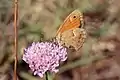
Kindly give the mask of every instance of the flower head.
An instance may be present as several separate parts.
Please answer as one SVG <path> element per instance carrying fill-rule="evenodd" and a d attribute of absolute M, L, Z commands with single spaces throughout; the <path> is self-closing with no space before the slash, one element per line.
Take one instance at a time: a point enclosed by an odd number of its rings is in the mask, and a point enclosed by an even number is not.
<path fill-rule="evenodd" d="M 23 60 L 27 63 L 29 64 L 29 66 L 34 73 L 34 75 L 40 75 L 38 76 L 43 77 L 43 76 L 46 71 L 56 72 L 54 73 L 58 72 L 58 69 L 57 69 L 59 65 L 60 60 L 61 61 L 65 61 L 67 58 L 67 52 L 66 48 L 65 48 L 62 46 L 58 44 L 50 42 L 40 42 L 42 43 L 36 42 L 38 43 L 33 42 L 32 45 L 25 49 L 24 50 Z"/>

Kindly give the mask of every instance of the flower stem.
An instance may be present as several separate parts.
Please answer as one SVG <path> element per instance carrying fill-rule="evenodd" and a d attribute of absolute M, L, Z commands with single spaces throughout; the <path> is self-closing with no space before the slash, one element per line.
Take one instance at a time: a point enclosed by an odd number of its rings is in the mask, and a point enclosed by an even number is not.
<path fill-rule="evenodd" d="M 45 72 L 45 79 L 48 80 L 48 72 Z"/>

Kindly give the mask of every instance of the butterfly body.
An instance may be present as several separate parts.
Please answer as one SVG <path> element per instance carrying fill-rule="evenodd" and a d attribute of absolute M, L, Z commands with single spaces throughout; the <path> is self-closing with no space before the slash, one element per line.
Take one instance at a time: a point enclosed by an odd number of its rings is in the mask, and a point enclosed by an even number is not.
<path fill-rule="evenodd" d="M 71 47 L 75 49 L 76 50 L 80 49 L 84 42 L 86 38 L 86 32 L 84 28 L 83 27 L 83 17 L 81 13 L 77 10 L 76 10 L 72 12 L 65 20 L 58 30 L 56 36 L 57 41 L 62 45 L 64 45 L 69 48 Z"/>

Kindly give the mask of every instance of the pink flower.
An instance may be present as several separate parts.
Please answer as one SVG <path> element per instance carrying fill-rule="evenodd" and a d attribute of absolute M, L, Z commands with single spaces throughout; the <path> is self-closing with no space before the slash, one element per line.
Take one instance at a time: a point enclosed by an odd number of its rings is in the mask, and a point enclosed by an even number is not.
<path fill-rule="evenodd" d="M 67 52 L 66 48 L 65 48 L 62 46 L 58 44 L 50 42 L 40 42 L 42 43 L 36 42 L 38 43 L 33 42 L 32 45 L 25 49 L 24 50 L 23 60 L 27 63 L 29 64 L 29 66 L 34 73 L 34 75 L 39 75 L 40 77 L 44 77 L 43 76 L 46 71 L 55 72 L 55 73 L 58 72 L 58 68 L 60 60 L 61 61 L 65 61 L 67 58 Z"/>

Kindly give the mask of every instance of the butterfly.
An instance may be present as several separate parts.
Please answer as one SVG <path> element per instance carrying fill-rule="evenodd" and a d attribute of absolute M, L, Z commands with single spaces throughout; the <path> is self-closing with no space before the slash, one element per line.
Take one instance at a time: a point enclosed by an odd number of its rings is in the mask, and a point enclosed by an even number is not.
<path fill-rule="evenodd" d="M 57 32 L 56 33 L 56 39 L 60 44 L 65 46 L 69 48 L 74 48 L 76 50 L 80 49 L 82 46 L 86 38 L 86 30 L 84 28 L 83 14 L 78 10 L 74 10 L 71 14 L 67 16 L 67 17 L 64 21 L 62 25 L 61 24 Z"/>

